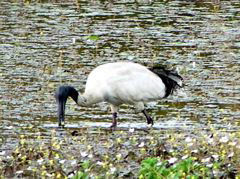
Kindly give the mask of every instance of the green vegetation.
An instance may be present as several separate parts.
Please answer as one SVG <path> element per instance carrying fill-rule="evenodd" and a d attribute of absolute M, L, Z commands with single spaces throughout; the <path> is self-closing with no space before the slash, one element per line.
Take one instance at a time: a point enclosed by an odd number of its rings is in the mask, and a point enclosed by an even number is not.
<path fill-rule="evenodd" d="M 88 179 L 89 177 L 88 172 L 90 168 L 90 162 L 88 161 L 84 161 L 82 165 L 81 164 L 82 170 L 83 171 L 77 171 L 77 173 L 71 178 L 74 179 Z"/>
<path fill-rule="evenodd" d="M 18 140 L 18 144 L 5 151 L 1 151 L 0 156 L 0 177 L 27 177 L 72 178 L 76 179 L 97 178 L 117 178 L 121 177 L 142 178 L 159 178 L 163 177 L 176 178 L 198 178 L 199 176 L 222 178 L 240 177 L 240 131 L 224 131 L 211 128 L 205 130 L 183 131 L 172 131 L 142 130 L 116 131 L 112 132 L 104 129 L 79 129 L 74 131 L 69 129 L 59 130 L 45 131 L 32 127 L 28 127 L 18 131 L 13 132 L 16 138 L 10 140 Z M 9 140 L 6 136 L 2 136 L 1 145 L 4 146 Z M 20 135 L 16 134 L 25 130 L 25 134 Z"/>
<path fill-rule="evenodd" d="M 100 40 L 100 37 L 95 35 L 90 35 L 92 36 L 88 36 L 87 39 L 94 41 Z"/>
<path fill-rule="evenodd" d="M 166 160 L 162 162 L 157 159 L 159 158 L 149 158 L 147 159 L 142 161 L 142 162 L 139 174 L 139 178 L 157 179 L 164 178 L 189 178 L 193 179 L 201 177 L 207 177 L 211 176 L 212 169 L 205 166 L 199 163 L 192 158 L 189 158 L 181 161 L 173 165 L 170 164 L 171 160 L 170 161 L 166 161 Z M 173 160 L 175 160 L 174 157 Z"/>

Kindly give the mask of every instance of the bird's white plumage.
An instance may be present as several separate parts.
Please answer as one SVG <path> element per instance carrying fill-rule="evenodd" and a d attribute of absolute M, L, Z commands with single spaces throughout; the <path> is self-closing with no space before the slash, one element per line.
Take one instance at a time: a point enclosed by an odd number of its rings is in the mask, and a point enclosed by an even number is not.
<path fill-rule="evenodd" d="M 142 65 L 130 62 L 118 62 L 116 63 L 110 63 L 101 65 L 96 68 L 89 74 L 83 96 L 86 100 L 87 98 L 86 104 L 91 104 L 104 101 L 108 102 L 114 105 L 127 104 L 136 104 L 140 102 L 147 102 L 156 100 L 165 97 L 165 86 L 161 79 L 155 74 Z M 81 101 L 78 102 L 81 103 Z"/>
<path fill-rule="evenodd" d="M 129 104 L 134 105 L 137 112 L 142 112 L 146 118 L 148 124 L 153 125 L 153 121 L 151 117 L 147 112 L 144 106 L 145 102 L 155 101 L 164 97 L 170 95 L 177 85 L 182 86 L 182 77 L 177 74 L 177 73 L 162 69 L 163 68 L 151 68 L 150 70 L 143 66 L 142 65 L 130 62 L 119 62 L 115 63 L 110 63 L 98 66 L 89 74 L 86 84 L 84 93 L 79 95 L 75 88 L 70 86 L 61 86 L 56 90 L 55 97 L 57 101 L 58 105 L 58 112 L 59 126 L 64 126 L 64 120 L 65 106 L 68 97 L 71 97 L 78 105 L 83 106 L 89 106 L 93 104 L 105 101 L 109 103 L 112 111 L 112 123 L 111 128 L 115 128 L 117 125 L 117 117 L 119 105 L 124 104 Z"/>

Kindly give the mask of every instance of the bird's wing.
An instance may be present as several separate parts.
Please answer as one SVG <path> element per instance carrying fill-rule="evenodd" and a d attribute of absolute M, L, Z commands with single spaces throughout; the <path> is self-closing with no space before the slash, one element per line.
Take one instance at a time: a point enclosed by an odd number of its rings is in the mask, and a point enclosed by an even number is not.
<path fill-rule="evenodd" d="M 156 100 L 162 98 L 165 94 L 165 87 L 163 83 L 159 77 L 152 73 L 144 72 L 145 73 L 137 72 L 129 72 L 122 75 L 114 80 L 109 81 L 108 86 L 111 90 L 110 89 L 112 97 L 113 96 L 129 103 L 133 103 L 139 101 L 151 101 Z"/>
<path fill-rule="evenodd" d="M 123 63 L 114 63 L 106 65 L 100 66 L 100 68 L 96 68 L 89 76 L 86 87 L 87 91 L 91 91 L 91 94 L 95 93 L 97 95 L 103 95 L 102 97 L 106 100 L 111 102 L 113 100 L 120 103 L 134 103 L 140 101 L 151 101 L 162 98 L 165 94 L 165 86 L 160 78 L 145 67 L 141 65 L 133 63 L 127 63 L 121 62 Z"/>
<path fill-rule="evenodd" d="M 123 63 L 114 63 L 101 66 L 92 71 L 92 72 L 89 76 L 87 81 L 85 93 L 94 96 L 98 96 L 105 99 L 105 101 L 116 103 L 135 103 L 141 101 L 151 101 L 159 99 L 165 96 L 165 86 L 160 78 L 145 67 L 141 65 L 133 63 L 121 62 Z"/>

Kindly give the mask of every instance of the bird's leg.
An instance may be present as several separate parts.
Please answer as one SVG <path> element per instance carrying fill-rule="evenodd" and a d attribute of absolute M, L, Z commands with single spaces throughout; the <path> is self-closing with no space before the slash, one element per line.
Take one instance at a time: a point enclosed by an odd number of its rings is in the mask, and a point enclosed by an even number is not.
<path fill-rule="evenodd" d="M 143 111 L 142 109 L 142 112 L 145 116 L 147 120 L 147 123 L 153 125 L 153 120 L 147 112 L 145 108 Z"/>
<path fill-rule="evenodd" d="M 112 115 L 112 126 L 111 124 L 110 128 L 115 129 L 117 125 L 117 115 L 118 107 L 114 105 L 109 106 L 111 107 Z"/>
<path fill-rule="evenodd" d="M 147 112 L 144 106 L 144 103 L 142 102 L 137 102 L 139 103 L 135 103 L 136 112 L 142 112 L 146 118 L 147 119 L 147 123 L 153 125 L 153 120 L 152 119 Z"/>
<path fill-rule="evenodd" d="M 117 124 L 117 112 L 114 112 L 112 115 L 112 126 L 111 124 L 110 128 L 116 128 Z"/>

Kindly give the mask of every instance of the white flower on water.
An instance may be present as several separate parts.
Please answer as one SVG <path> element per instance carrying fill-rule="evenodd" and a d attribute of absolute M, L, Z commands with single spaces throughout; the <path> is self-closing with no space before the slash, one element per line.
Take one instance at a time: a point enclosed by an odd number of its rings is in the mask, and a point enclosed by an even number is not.
<path fill-rule="evenodd" d="M 71 163 L 71 165 L 76 165 L 77 163 L 77 161 L 76 160 L 72 160 Z"/>
<path fill-rule="evenodd" d="M 211 163 L 206 165 L 206 166 L 210 168 L 214 165 Z"/>
<path fill-rule="evenodd" d="M 214 170 L 212 171 L 214 176 L 216 176 L 220 173 L 219 172 L 218 170 Z"/>
<path fill-rule="evenodd" d="M 205 158 L 200 161 L 204 163 L 209 163 L 211 158 L 209 157 L 207 158 Z"/>
<path fill-rule="evenodd" d="M 185 139 L 185 142 L 192 142 L 192 138 L 188 137 Z"/>
<path fill-rule="evenodd" d="M 120 153 L 116 155 L 117 160 L 119 160 L 123 157 L 122 156 Z"/>
<path fill-rule="evenodd" d="M 196 66 L 196 62 L 194 62 L 196 61 L 192 62 L 192 67 L 195 68 Z"/>
<path fill-rule="evenodd" d="M 89 153 L 88 158 L 93 158 L 93 156 L 94 155 L 90 154 Z"/>
<path fill-rule="evenodd" d="M 237 142 L 230 142 L 229 145 L 234 146 L 236 146 Z"/>
<path fill-rule="evenodd" d="M 49 173 L 46 173 L 47 178 L 48 177 L 52 177 L 53 175 Z"/>
<path fill-rule="evenodd" d="M 60 160 L 59 163 L 61 164 L 65 163 L 65 160 Z"/>
<path fill-rule="evenodd" d="M 68 174 L 68 178 L 71 178 L 75 176 L 72 172 L 69 176 Z"/>
<path fill-rule="evenodd" d="M 9 130 L 14 128 L 12 127 L 14 126 L 6 126 L 6 129 L 10 129 Z"/>
<path fill-rule="evenodd" d="M 215 154 L 217 155 L 212 155 L 212 157 L 216 160 L 218 160 L 219 156 L 220 155 Z"/>
<path fill-rule="evenodd" d="M 41 165 L 43 163 L 43 159 L 39 159 L 38 158 L 37 163 Z"/>
<path fill-rule="evenodd" d="M 214 140 L 213 138 L 209 138 L 207 142 L 210 144 L 211 144 L 215 141 Z"/>
<path fill-rule="evenodd" d="M 137 146 L 140 147 L 144 147 L 145 143 L 144 145 L 144 142 L 142 142 Z"/>
<path fill-rule="evenodd" d="M 197 148 L 196 150 L 192 150 L 193 153 L 198 153 L 198 152 Z"/>
<path fill-rule="evenodd" d="M 188 155 L 185 155 L 181 158 L 184 160 L 188 158 Z"/>
<path fill-rule="evenodd" d="M 13 157 L 12 156 L 8 156 L 5 158 L 9 159 L 13 159 Z"/>
<path fill-rule="evenodd" d="M 16 170 L 16 174 L 22 174 L 24 172 L 21 170 L 17 171 Z"/>
<path fill-rule="evenodd" d="M 76 38 L 72 38 L 72 44 L 75 44 L 76 42 Z"/>
<path fill-rule="evenodd" d="M 30 166 L 26 169 L 29 170 L 31 171 L 33 168 L 34 167 Z"/>
<path fill-rule="evenodd" d="M 226 136 L 223 137 L 219 139 L 221 140 L 218 140 L 222 143 L 227 143 L 229 140 L 230 139 Z"/>
<path fill-rule="evenodd" d="M 115 173 L 117 169 L 115 168 L 117 167 L 111 167 L 110 169 L 110 173 L 113 174 Z"/>
<path fill-rule="evenodd" d="M 99 161 L 95 164 L 102 166 L 104 163 Z"/>
<path fill-rule="evenodd" d="M 136 130 L 134 128 L 130 128 L 129 131 L 131 133 L 132 133 Z"/>
<path fill-rule="evenodd" d="M 88 156 L 88 153 L 86 152 L 82 152 L 80 153 L 82 157 L 84 157 Z"/>
<path fill-rule="evenodd" d="M 234 156 L 234 152 L 231 152 L 228 156 L 228 158 L 233 157 Z"/>
<path fill-rule="evenodd" d="M 6 153 L 6 151 L 2 151 L 1 153 L 0 151 L 0 155 L 5 155 Z"/>
<path fill-rule="evenodd" d="M 172 158 L 171 158 L 167 161 L 171 164 L 175 163 L 178 159 L 174 157 Z"/>
<path fill-rule="evenodd" d="M 157 166 L 161 166 L 162 164 L 163 163 L 159 161 L 156 165 Z"/>

